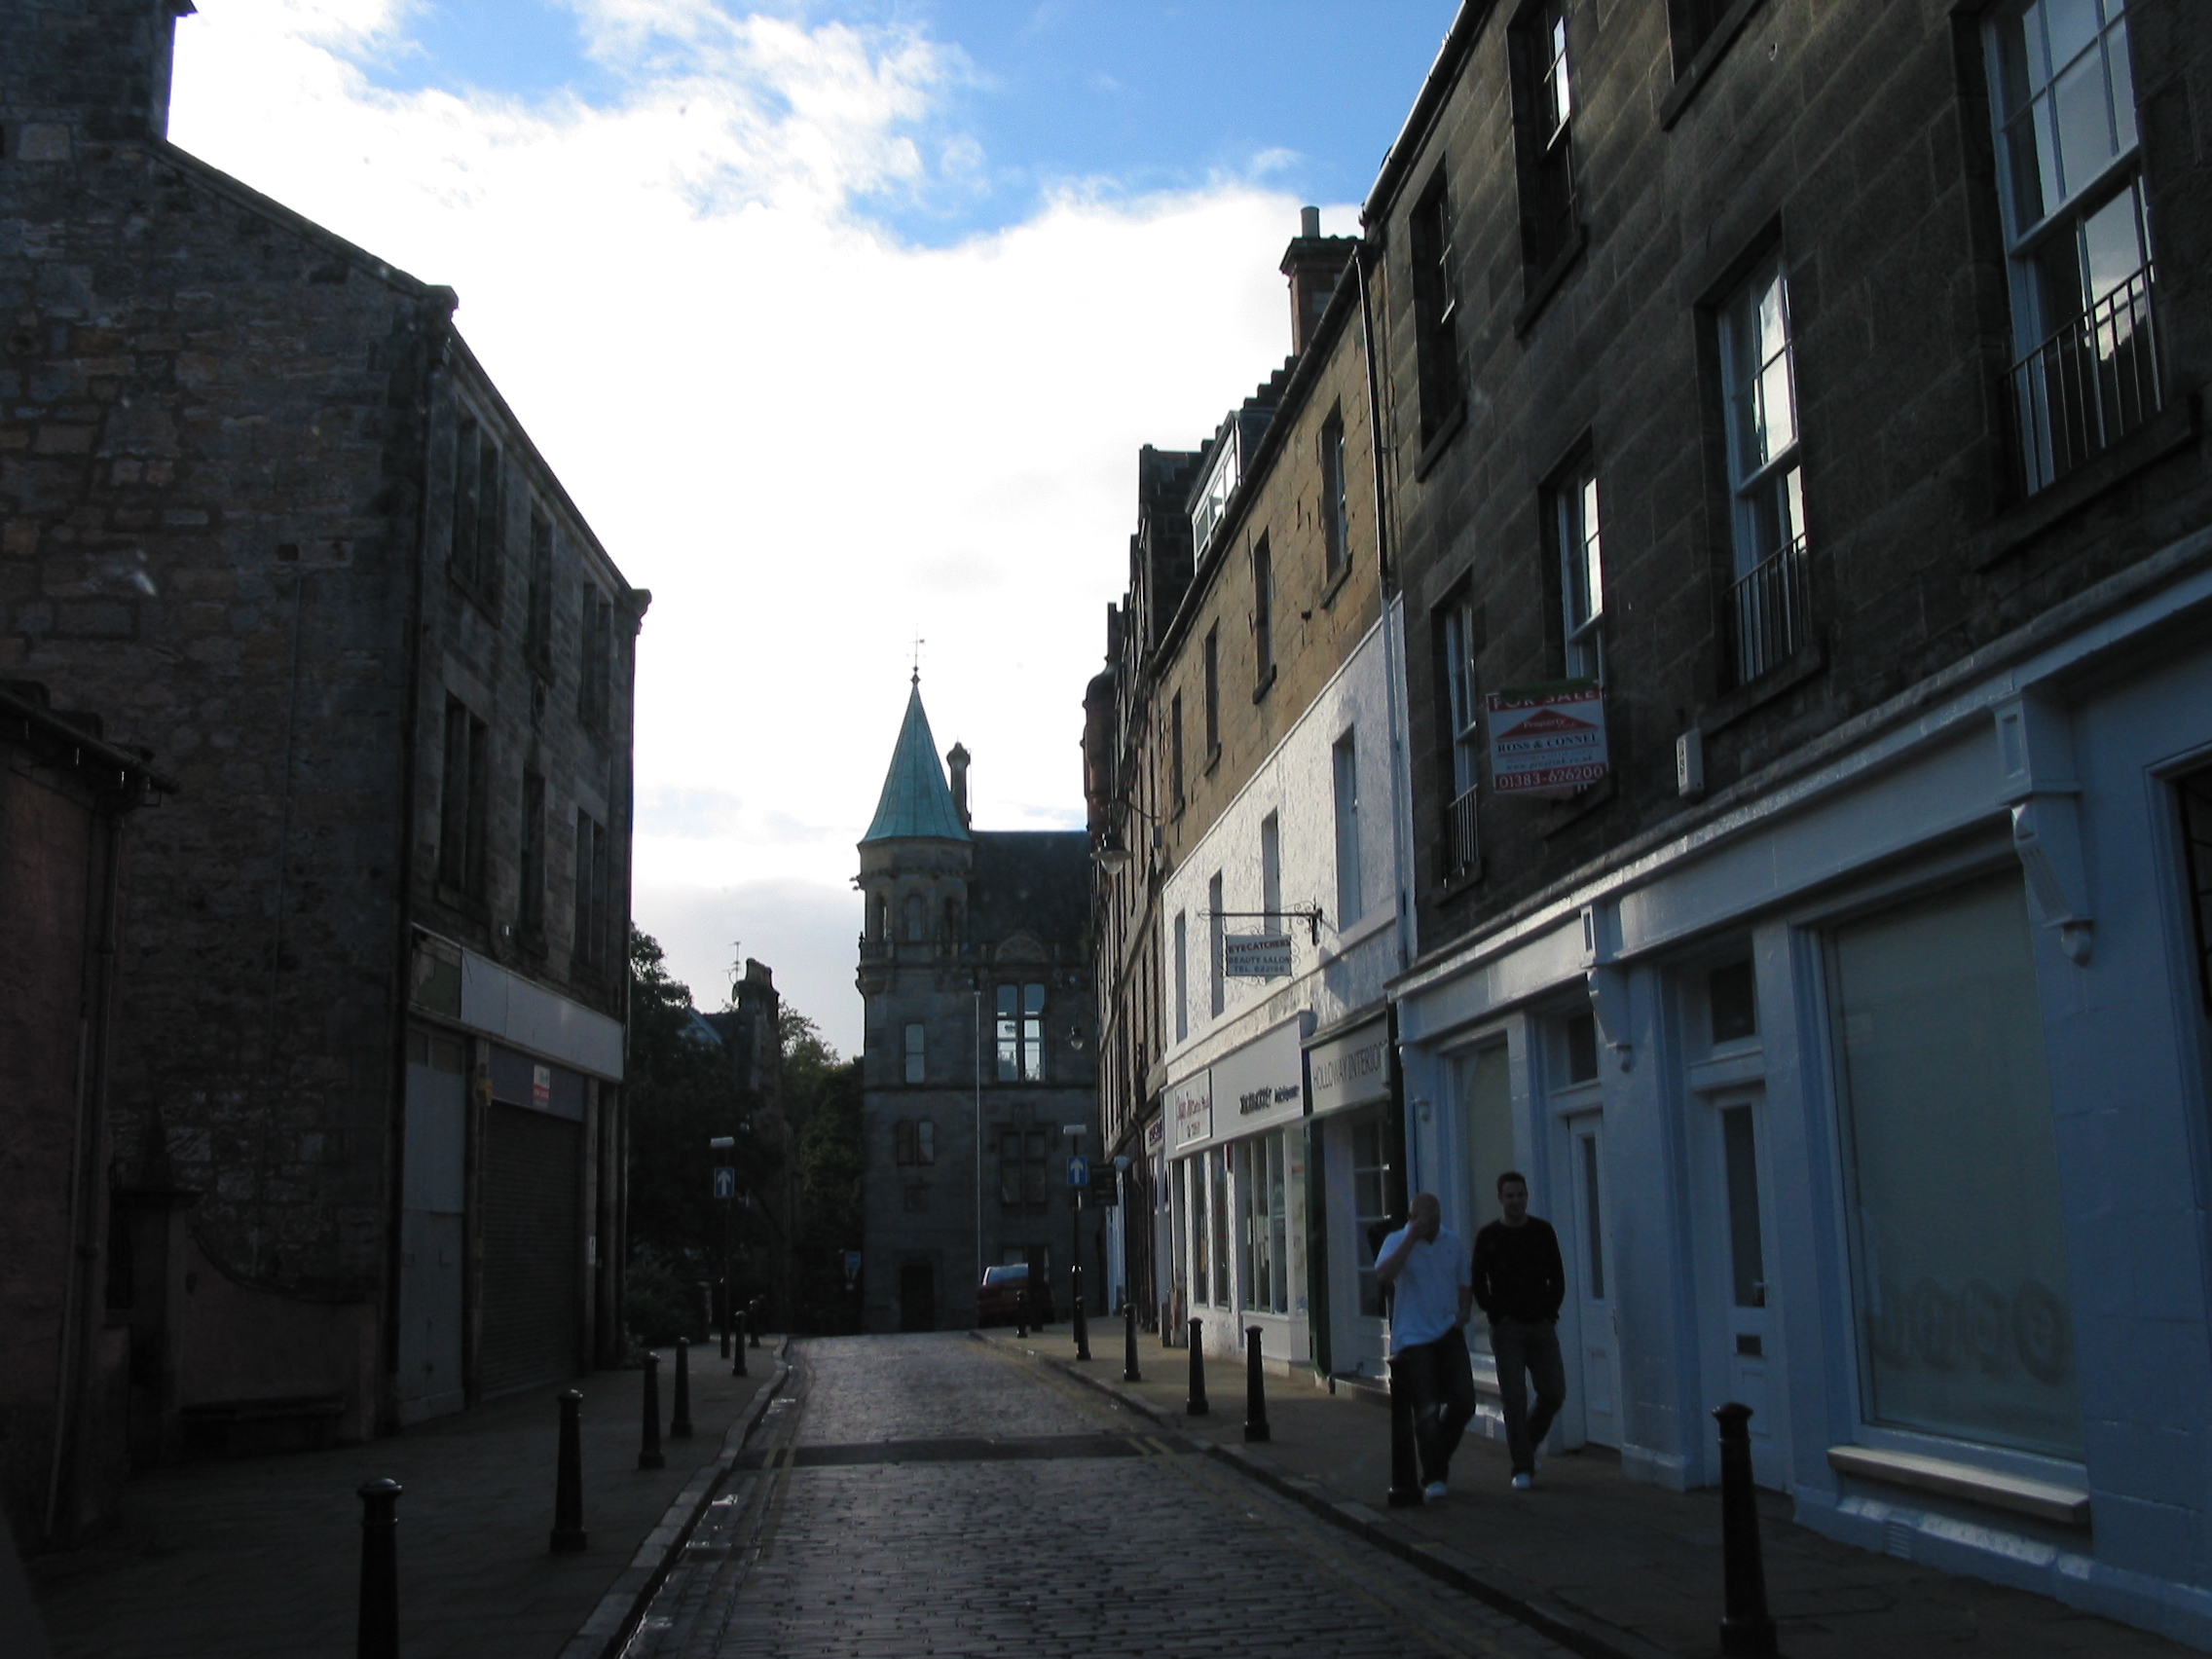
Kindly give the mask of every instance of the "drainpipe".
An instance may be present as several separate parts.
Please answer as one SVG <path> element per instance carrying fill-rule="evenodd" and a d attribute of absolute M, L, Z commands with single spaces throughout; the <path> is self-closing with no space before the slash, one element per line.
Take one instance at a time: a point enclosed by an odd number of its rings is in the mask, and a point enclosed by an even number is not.
<path fill-rule="evenodd" d="M 61 1353 L 44 1528 L 48 1540 L 59 1539 L 65 1498 L 79 1497 L 87 1464 L 86 1444 L 92 1429 L 88 1397 L 96 1376 L 96 1351 L 106 1223 L 105 1131 L 120 904 L 120 881 L 127 798 L 120 794 L 94 803 L 95 818 L 105 822 L 95 862 L 88 871 L 88 908 L 95 918 L 85 1013 L 79 1027 L 78 1110 L 72 1148 L 69 1236 L 73 1255 L 66 1282 Z"/>

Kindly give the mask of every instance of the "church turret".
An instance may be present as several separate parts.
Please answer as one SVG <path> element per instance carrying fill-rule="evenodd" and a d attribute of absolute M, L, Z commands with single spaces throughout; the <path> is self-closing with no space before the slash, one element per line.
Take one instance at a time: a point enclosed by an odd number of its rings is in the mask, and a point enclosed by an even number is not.
<path fill-rule="evenodd" d="M 956 952 L 965 929 L 967 879 L 973 856 L 973 841 L 939 756 L 916 682 L 912 689 L 874 816 L 861 843 L 860 886 L 867 902 L 859 982 L 865 996 L 891 988 L 902 969 L 925 967 Z"/>

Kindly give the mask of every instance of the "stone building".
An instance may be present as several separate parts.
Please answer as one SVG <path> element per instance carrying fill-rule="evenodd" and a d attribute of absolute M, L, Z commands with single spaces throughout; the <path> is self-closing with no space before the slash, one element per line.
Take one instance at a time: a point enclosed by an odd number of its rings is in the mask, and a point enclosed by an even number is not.
<path fill-rule="evenodd" d="M 1349 275 L 1357 241 L 1321 236 L 1311 207 L 1281 262 L 1291 289 L 1294 357 L 1193 457 L 1142 456 L 1143 494 L 1128 594 L 1110 619 L 1114 719 L 1092 723 L 1091 806 L 1100 867 L 1096 899 L 1103 1031 L 1141 1031 L 1148 997 L 1158 1025 L 1153 1063 L 1139 1071 L 1126 1040 L 1109 1041 L 1102 1100 L 1116 1147 L 1142 1154 L 1151 1228 L 1132 1203 L 1118 1217 L 1154 1262 L 1149 1294 L 1171 1332 L 1196 1315 L 1208 1346 L 1234 1353 L 1253 1327 L 1278 1366 L 1378 1376 L 1383 1332 L 1368 1230 L 1396 1206 L 1397 1125 L 1389 1085 L 1386 981 L 1411 956 L 1399 850 L 1405 837 L 1394 765 L 1400 641 L 1384 589 L 1360 286 Z M 1266 938 L 1284 958 L 1257 975 L 1232 972 L 1244 940 Z"/>
<path fill-rule="evenodd" d="M 115 1520 L 125 1472 L 131 1358 L 127 1322 L 133 1286 L 112 1287 L 106 1270 L 113 1214 L 107 1181 L 109 1083 L 117 1033 L 116 942 L 124 925 L 130 816 L 169 790 L 141 756 L 106 742 L 96 714 L 52 709 L 44 686 L 14 681 L 0 685 L 0 1076 L 7 1080 L 0 1153 L 0 1508 L 10 1535 L 26 1540 L 74 1541 Z"/>
<path fill-rule="evenodd" d="M 110 1092 L 111 1184 L 125 1205 L 150 1196 L 110 1282 L 129 1285 L 135 1455 L 161 1459 L 195 1433 L 234 1446 L 303 1432 L 358 1436 L 571 1372 L 614 1351 L 618 1334 L 632 647 L 646 596 L 627 585 L 452 325 L 454 294 L 412 278 L 166 143 L 164 130 L 174 0 L 56 0 L 0 12 L 0 674 L 43 680 L 58 699 L 102 709 L 111 740 L 161 754 L 179 789 L 138 836 Z"/>
<path fill-rule="evenodd" d="M 780 997 L 769 966 L 746 957 L 726 1009 L 702 1016 L 725 1049 L 744 1113 L 739 1127 L 750 1139 L 756 1166 L 739 1169 L 745 1202 L 758 1211 L 760 1238 L 757 1282 L 771 1303 L 764 1314 L 773 1329 L 792 1329 L 793 1248 L 798 1218 L 798 1177 L 795 1128 L 789 1119 L 784 1092 Z"/>
<path fill-rule="evenodd" d="M 1755 1473 L 1825 1533 L 2212 1643 L 2212 1354 L 2205 1350 L 2212 1012 L 2212 495 L 2198 410 L 2212 356 L 2212 18 L 2182 0 L 1885 4 L 1847 0 L 1622 7 L 1464 4 L 1364 207 L 1391 545 L 1405 610 L 1419 960 L 1395 984 L 1412 1176 L 1463 1231 L 1493 1214 L 1494 1175 L 1517 1166 L 1567 1247 L 1567 1401 L 1558 1444 L 1614 1447 L 1630 1475 L 1679 1487 L 1716 1478 L 1712 1406 L 1751 1403 Z M 1518 760 L 1530 718 L 1573 765 Z"/>
<path fill-rule="evenodd" d="M 865 912 L 857 981 L 865 1002 L 863 1071 L 864 1328 L 872 1331 L 958 1328 L 972 1323 L 983 1268 L 1021 1261 L 1052 1285 L 1053 1308 L 1065 1318 L 1072 1305 L 1072 1259 L 1080 1255 L 1089 1311 L 1105 1311 L 1105 1258 L 1098 1210 L 1070 1204 L 1066 1158 L 1097 1151 L 1088 919 L 1088 839 L 1084 831 L 988 831 L 970 825 L 967 751 L 956 744 L 940 766 L 916 678 L 873 820 L 859 845 Z"/>

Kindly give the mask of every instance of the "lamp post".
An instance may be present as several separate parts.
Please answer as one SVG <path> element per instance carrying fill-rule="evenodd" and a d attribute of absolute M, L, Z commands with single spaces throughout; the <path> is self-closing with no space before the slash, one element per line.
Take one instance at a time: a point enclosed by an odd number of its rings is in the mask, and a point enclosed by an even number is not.
<path fill-rule="evenodd" d="M 731 1232 L 735 1191 L 735 1170 L 733 1166 L 716 1166 L 715 1195 L 721 1211 L 720 1243 L 720 1281 L 721 1303 L 720 1316 L 725 1346 L 734 1305 L 734 1293 L 730 1281 Z M 711 1136 L 709 1143 L 711 1153 L 733 1153 L 737 1142 L 733 1135 Z M 725 1182 L 719 1172 L 722 1167 L 729 1167 L 729 1179 Z"/>
<path fill-rule="evenodd" d="M 1069 1184 L 1071 1227 L 1071 1316 L 1080 1348 L 1086 1349 L 1084 1310 L 1082 1307 L 1083 1281 L 1081 1247 L 1081 1220 L 1085 1188 L 1076 1186 L 1071 1180 Z M 1080 1124 L 1063 1124 L 1063 1130 L 1074 1148 L 1070 1159 L 1080 1159 L 1087 1125 Z M 1080 1357 L 1088 1357 L 1085 1350 Z"/>

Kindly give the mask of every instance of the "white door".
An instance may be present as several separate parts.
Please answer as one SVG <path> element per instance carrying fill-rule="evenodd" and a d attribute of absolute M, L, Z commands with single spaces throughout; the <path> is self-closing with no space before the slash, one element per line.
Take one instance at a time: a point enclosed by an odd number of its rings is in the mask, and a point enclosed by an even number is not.
<path fill-rule="evenodd" d="M 1723 1310 L 1721 1371 L 1727 1397 L 1752 1408 L 1750 1424 L 1755 1480 L 1761 1485 L 1779 1489 L 1786 1485 L 1782 1391 L 1767 1385 L 1775 1333 L 1767 1264 L 1774 1259 L 1768 1233 L 1763 1167 L 1763 1094 L 1753 1089 L 1717 1098 L 1713 1109 L 1715 1132 L 1711 1180 L 1719 1201 L 1703 1206 L 1718 1232 L 1707 1256 L 1718 1269 L 1715 1302 Z"/>
<path fill-rule="evenodd" d="M 1610 1447 L 1620 1445 L 1618 1343 L 1613 1295 L 1614 1264 L 1610 1253 L 1606 1204 L 1610 1189 L 1605 1172 L 1602 1114 L 1588 1113 L 1567 1120 L 1569 1165 L 1567 1176 L 1573 1199 L 1563 1251 L 1569 1279 L 1567 1296 L 1575 1310 L 1575 1350 L 1567 1355 L 1570 1403 L 1579 1398 L 1586 1441 Z"/>

